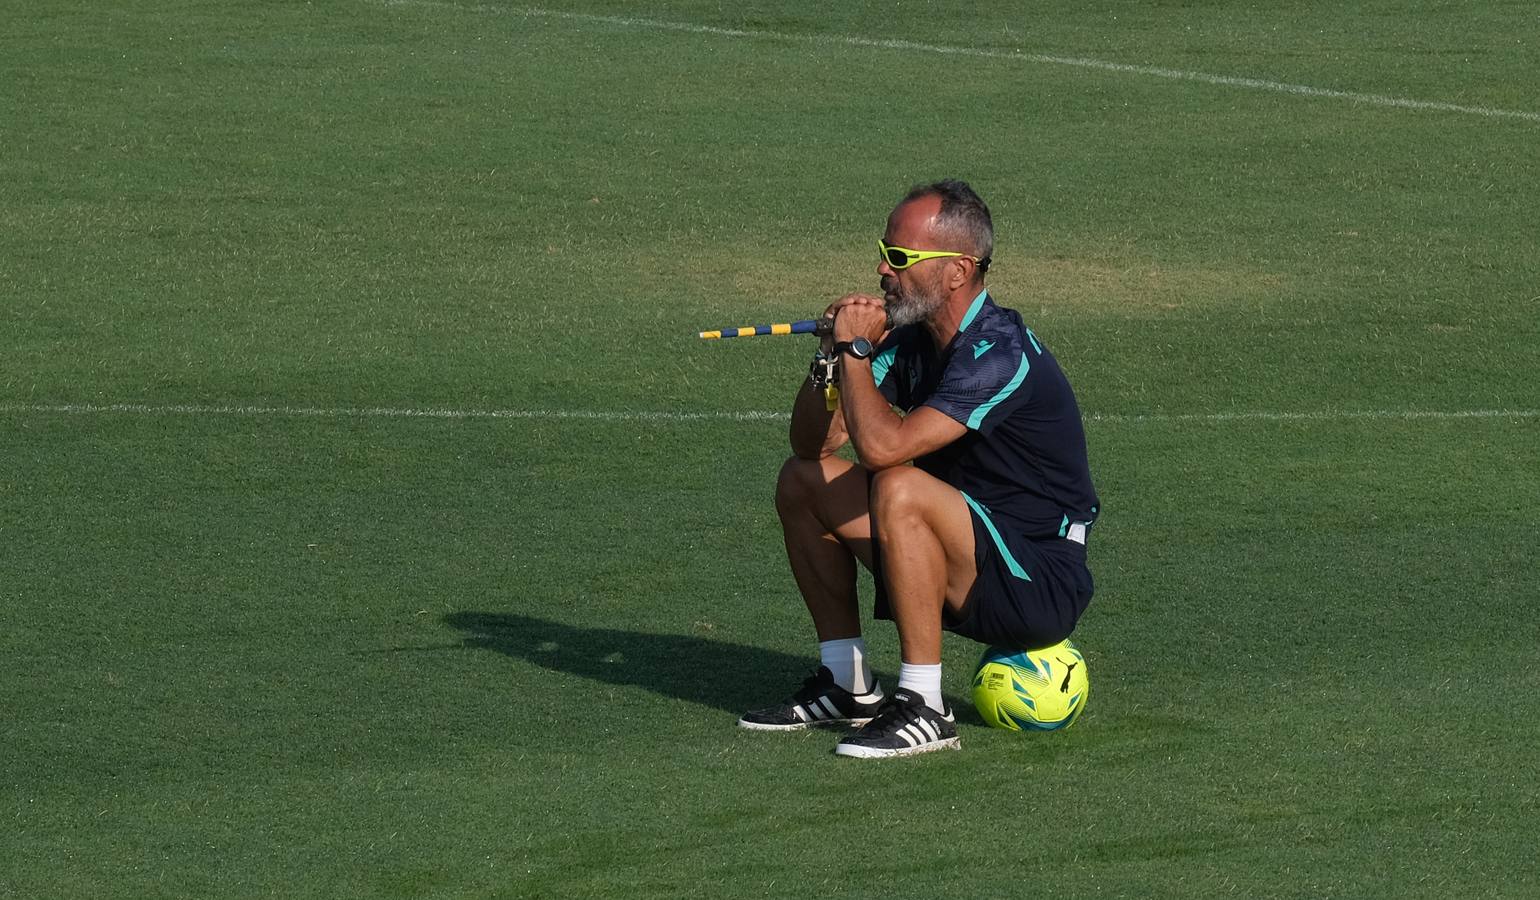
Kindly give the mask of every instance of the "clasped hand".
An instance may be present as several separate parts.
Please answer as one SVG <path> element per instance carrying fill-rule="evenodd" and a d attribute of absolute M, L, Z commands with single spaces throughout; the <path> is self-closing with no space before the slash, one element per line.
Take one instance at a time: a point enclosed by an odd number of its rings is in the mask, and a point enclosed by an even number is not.
<path fill-rule="evenodd" d="M 824 339 L 826 343 L 825 352 L 831 352 L 835 343 L 849 342 L 858 337 L 866 337 L 874 346 L 880 342 L 887 332 L 887 315 L 883 299 L 869 294 L 851 293 L 842 297 L 829 306 L 824 315 L 834 319 L 833 336 Z"/>

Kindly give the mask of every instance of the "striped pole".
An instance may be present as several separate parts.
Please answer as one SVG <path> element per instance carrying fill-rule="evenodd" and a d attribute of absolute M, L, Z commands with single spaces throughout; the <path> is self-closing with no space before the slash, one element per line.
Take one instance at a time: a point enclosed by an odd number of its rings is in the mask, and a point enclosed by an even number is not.
<path fill-rule="evenodd" d="M 790 323 L 762 325 L 706 331 L 701 331 L 698 336 L 703 339 L 720 339 L 764 335 L 813 334 L 821 335 L 832 333 L 832 318 L 818 320 L 802 320 Z"/>

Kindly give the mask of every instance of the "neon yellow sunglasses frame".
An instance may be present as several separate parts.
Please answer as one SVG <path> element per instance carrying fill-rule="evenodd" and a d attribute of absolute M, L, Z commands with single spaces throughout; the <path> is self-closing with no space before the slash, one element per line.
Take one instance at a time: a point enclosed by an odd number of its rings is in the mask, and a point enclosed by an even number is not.
<path fill-rule="evenodd" d="M 964 257 L 973 260 L 976 264 L 983 261 L 978 257 L 959 252 L 945 251 L 919 251 L 886 244 L 885 240 L 878 239 L 880 257 L 888 266 L 896 271 L 906 269 L 919 262 L 935 258 L 947 258 Z M 906 261 L 901 264 L 895 264 L 890 255 L 893 251 L 904 255 Z"/>

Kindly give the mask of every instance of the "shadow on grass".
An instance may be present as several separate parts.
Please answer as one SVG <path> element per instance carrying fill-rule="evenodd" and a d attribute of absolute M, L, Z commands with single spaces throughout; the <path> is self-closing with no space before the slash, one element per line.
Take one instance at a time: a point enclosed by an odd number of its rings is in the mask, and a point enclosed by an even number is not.
<path fill-rule="evenodd" d="M 791 694 L 818 665 L 816 648 L 801 656 L 763 648 L 684 635 L 646 633 L 569 625 L 517 614 L 462 611 L 445 616 L 443 622 L 465 633 L 464 647 L 493 651 L 556 671 L 617 685 L 635 686 L 660 694 L 740 714 L 749 709 L 767 706 Z M 983 724 L 964 697 L 946 696 L 961 721 Z M 890 691 L 896 680 L 878 675 Z"/>
<path fill-rule="evenodd" d="M 816 653 L 796 655 L 750 646 L 682 635 L 644 633 L 569 625 L 521 615 L 464 611 L 447 615 L 444 622 L 466 633 L 463 643 L 466 647 L 489 650 L 558 671 L 617 685 L 626 685 L 739 714 L 748 709 L 767 705 L 788 694 L 817 666 Z"/>

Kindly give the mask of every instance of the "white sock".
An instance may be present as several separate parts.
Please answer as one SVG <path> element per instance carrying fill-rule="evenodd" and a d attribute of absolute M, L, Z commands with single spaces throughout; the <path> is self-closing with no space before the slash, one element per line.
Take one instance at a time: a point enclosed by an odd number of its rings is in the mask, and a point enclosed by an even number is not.
<path fill-rule="evenodd" d="M 906 690 L 923 698 L 927 706 L 938 712 L 945 712 L 941 689 L 941 664 L 919 665 L 901 662 L 898 685 L 899 689 Z"/>
<path fill-rule="evenodd" d="M 820 642 L 819 646 L 821 663 L 832 671 L 836 684 L 858 696 L 871 690 L 874 682 L 866 657 L 864 639 L 858 637 Z"/>

